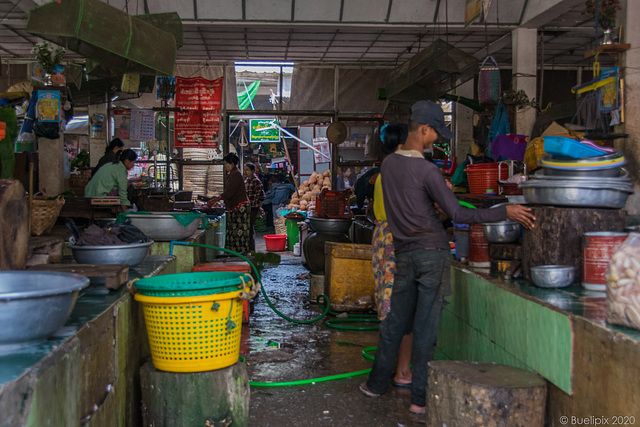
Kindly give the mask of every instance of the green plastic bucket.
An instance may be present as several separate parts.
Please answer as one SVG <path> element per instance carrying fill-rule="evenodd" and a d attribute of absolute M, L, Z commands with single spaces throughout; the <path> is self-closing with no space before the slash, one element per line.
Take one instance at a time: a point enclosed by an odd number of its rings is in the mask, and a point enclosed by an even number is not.
<path fill-rule="evenodd" d="M 135 281 L 134 285 L 140 294 L 147 296 L 160 297 L 174 297 L 197 296 L 212 295 L 242 290 L 251 285 L 252 281 L 251 275 L 247 273 L 227 272 L 195 272 L 191 273 L 187 273 L 163 275 L 145 278 Z"/>

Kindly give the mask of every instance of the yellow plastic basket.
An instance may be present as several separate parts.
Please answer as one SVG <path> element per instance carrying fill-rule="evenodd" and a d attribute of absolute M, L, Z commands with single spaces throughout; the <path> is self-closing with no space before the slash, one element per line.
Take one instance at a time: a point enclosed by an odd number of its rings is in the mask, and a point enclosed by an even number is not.
<path fill-rule="evenodd" d="M 135 299 L 142 304 L 153 364 L 159 370 L 174 372 L 201 372 L 224 368 L 234 364 L 239 359 L 243 304 L 239 297 L 240 291 L 200 296 L 176 297 L 158 297 L 135 294 Z"/>

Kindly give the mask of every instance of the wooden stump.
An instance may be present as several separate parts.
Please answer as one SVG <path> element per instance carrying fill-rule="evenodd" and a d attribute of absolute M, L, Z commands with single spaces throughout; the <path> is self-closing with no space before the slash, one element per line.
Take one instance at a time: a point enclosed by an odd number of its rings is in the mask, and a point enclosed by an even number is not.
<path fill-rule="evenodd" d="M 140 368 L 140 378 L 142 397 L 143 426 L 167 427 L 220 426 L 224 425 L 241 426 L 249 426 L 249 401 L 250 393 L 246 368 L 245 364 L 239 362 L 227 368 L 197 373 L 175 373 L 156 370 L 150 360 Z"/>
<path fill-rule="evenodd" d="M 19 181 L 2 179 L 0 182 L 0 270 L 21 270 L 26 268 L 27 251 L 29 243 L 29 215 L 27 201 L 25 195 L 25 189 Z"/>
<path fill-rule="evenodd" d="M 526 279 L 530 279 L 530 267 L 541 265 L 571 265 L 575 267 L 575 283 L 581 283 L 582 263 L 582 239 L 584 233 L 598 231 L 623 231 L 626 224 L 626 212 L 620 209 L 566 208 L 547 206 L 537 206 L 532 208 L 536 219 L 535 228 L 531 230 L 525 230 L 523 241 L 523 272 Z"/>
<path fill-rule="evenodd" d="M 534 373 L 506 365 L 478 362 L 450 361 L 434 361 L 429 363 L 429 377 L 427 391 L 427 426 L 440 426 L 531 427 L 544 426 L 546 399 L 546 381 Z"/>

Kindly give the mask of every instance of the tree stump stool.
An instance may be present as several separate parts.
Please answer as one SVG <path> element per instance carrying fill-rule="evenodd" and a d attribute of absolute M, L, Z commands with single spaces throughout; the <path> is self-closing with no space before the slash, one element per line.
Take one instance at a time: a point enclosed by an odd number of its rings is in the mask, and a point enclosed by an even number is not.
<path fill-rule="evenodd" d="M 426 415 L 427 426 L 473 426 L 496 427 L 532 427 L 544 425 L 547 388 L 546 381 L 535 373 L 505 365 L 491 363 L 458 361 L 431 361 L 429 365 L 429 372 Z"/>
<path fill-rule="evenodd" d="M 143 425 L 160 427 L 227 426 L 249 426 L 249 400 L 250 394 L 248 376 L 245 364 L 239 362 L 227 368 L 210 371 L 193 373 L 176 373 L 157 370 L 149 360 L 140 369 Z"/>

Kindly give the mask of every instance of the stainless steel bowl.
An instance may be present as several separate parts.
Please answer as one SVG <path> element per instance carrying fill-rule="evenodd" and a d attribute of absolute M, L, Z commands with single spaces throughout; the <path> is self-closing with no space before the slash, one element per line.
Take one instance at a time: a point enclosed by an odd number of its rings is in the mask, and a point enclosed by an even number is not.
<path fill-rule="evenodd" d="M 630 182 L 630 178 L 626 169 L 619 167 L 616 174 L 608 176 L 606 175 L 580 174 L 575 174 L 559 175 L 554 173 L 550 173 L 552 169 L 544 169 L 536 171 L 531 177 L 531 179 L 544 179 L 569 182 L 592 183 L 611 183 L 615 184 L 619 183 Z"/>
<path fill-rule="evenodd" d="M 517 241 L 520 236 L 521 230 L 521 225 L 515 221 L 509 220 L 492 223 L 483 223 L 483 230 L 486 238 L 489 243 L 509 243 Z"/>
<path fill-rule="evenodd" d="M 143 262 L 148 252 L 149 248 L 154 242 L 153 240 L 142 243 L 123 245 L 88 246 L 68 245 L 76 262 L 82 264 L 127 264 L 133 267 Z"/>
<path fill-rule="evenodd" d="M 569 177 L 614 177 L 619 176 L 622 169 L 622 165 L 615 166 L 615 167 L 599 169 L 580 168 L 564 169 L 558 169 L 542 165 L 546 176 Z"/>
<path fill-rule="evenodd" d="M 531 277 L 534 284 L 539 287 L 548 288 L 559 288 L 568 286 L 573 283 L 575 275 L 575 269 L 573 266 L 563 265 L 544 265 L 540 266 L 535 266 L 531 268 Z"/>
<path fill-rule="evenodd" d="M 629 195 L 633 193 L 630 183 L 622 182 L 618 184 L 601 183 L 571 182 L 567 182 L 542 179 L 533 179 L 519 185 L 523 191 L 527 203 L 557 206 L 602 207 L 613 208 L 623 208 Z"/>
<path fill-rule="evenodd" d="M 47 339 L 58 329 L 65 324 L 75 304 L 79 291 L 89 285 L 89 279 L 84 276 L 68 273 L 41 271 L 2 271 L 0 275 L 0 322 L 3 326 L 0 330 L 0 345 L 7 345 Z"/>
<path fill-rule="evenodd" d="M 312 230 L 321 233 L 347 233 L 353 222 L 353 219 L 329 219 L 313 217 L 308 217 L 309 224 Z"/>
<path fill-rule="evenodd" d="M 598 162 L 615 160 L 619 158 L 624 156 L 623 152 L 619 150 L 615 150 L 610 153 L 597 156 L 586 157 L 580 158 L 573 158 L 561 156 L 553 156 L 549 154 L 544 154 L 541 160 L 548 161 L 552 161 L 566 163 L 571 163 L 580 164 Z"/>
<path fill-rule="evenodd" d="M 186 227 L 181 224 L 173 215 L 192 215 L 192 213 L 173 213 L 169 214 L 165 212 L 156 212 L 149 214 L 128 214 L 126 219 L 130 219 L 132 224 L 141 230 L 151 239 L 159 241 L 183 240 L 193 235 L 200 225 L 200 218 L 196 218 Z"/>

